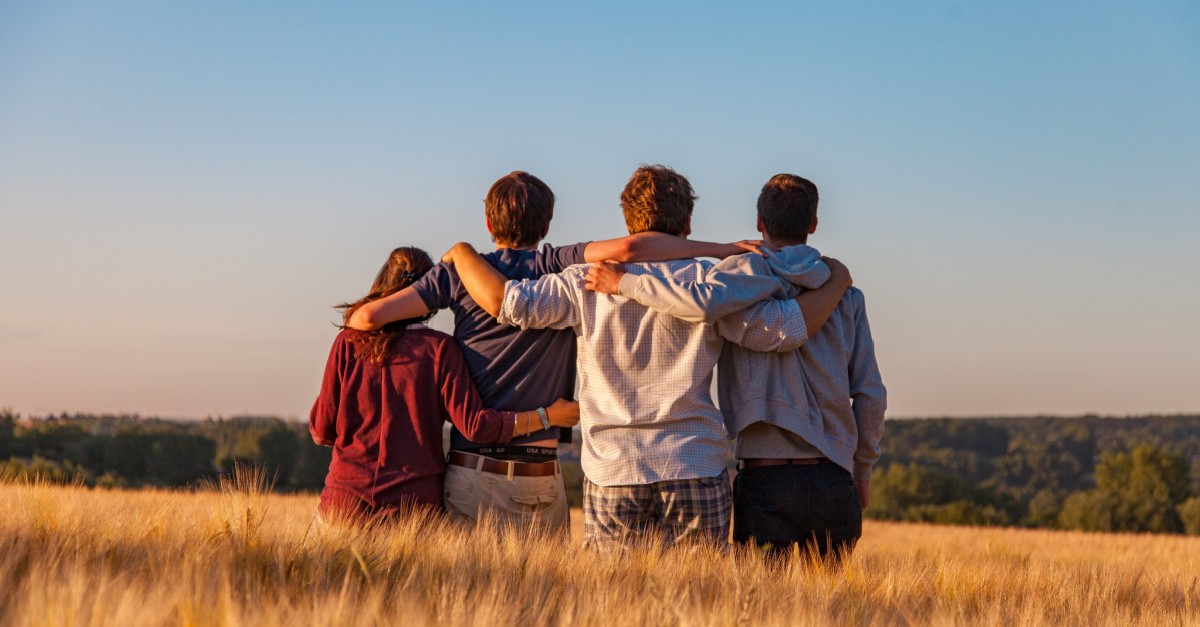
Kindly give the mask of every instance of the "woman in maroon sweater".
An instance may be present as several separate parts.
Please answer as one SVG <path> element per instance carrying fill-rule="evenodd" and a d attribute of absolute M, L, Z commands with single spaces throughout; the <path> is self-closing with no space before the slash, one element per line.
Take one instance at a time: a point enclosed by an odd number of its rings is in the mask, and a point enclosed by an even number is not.
<path fill-rule="evenodd" d="M 467 370 L 461 350 L 452 337 L 419 324 L 429 316 L 392 323 L 372 333 L 343 328 L 335 340 L 326 366 L 321 390 L 310 415 L 310 433 L 316 443 L 334 447 L 333 456 L 319 506 L 323 516 L 361 518 L 378 514 L 392 515 L 404 507 L 426 507 L 442 511 L 442 481 L 446 464 L 443 453 L 442 426 L 449 420 L 468 438 L 479 443 L 499 443 L 544 428 L 537 412 L 505 412 L 484 408 Z M 416 247 L 395 248 L 376 278 L 369 294 L 357 301 L 339 306 L 347 320 L 359 306 L 407 287 L 433 266 L 428 254 Z M 552 426 L 571 427 L 578 423 L 578 404 L 560 399 L 545 410 Z"/>

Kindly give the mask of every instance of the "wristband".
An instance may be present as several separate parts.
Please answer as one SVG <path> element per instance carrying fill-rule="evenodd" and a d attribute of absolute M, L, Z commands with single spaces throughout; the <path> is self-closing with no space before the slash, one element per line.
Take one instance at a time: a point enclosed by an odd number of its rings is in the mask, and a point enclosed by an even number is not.
<path fill-rule="evenodd" d="M 536 410 L 542 425 L 543 429 L 549 429 L 551 425 L 550 425 L 546 409 L 542 407 L 538 407 Z"/>

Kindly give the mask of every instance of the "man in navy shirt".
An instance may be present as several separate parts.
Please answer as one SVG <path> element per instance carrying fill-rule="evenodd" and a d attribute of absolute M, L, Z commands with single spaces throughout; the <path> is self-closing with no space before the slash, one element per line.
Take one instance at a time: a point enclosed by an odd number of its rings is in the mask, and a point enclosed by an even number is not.
<path fill-rule="evenodd" d="M 371 331 L 393 321 L 422 317 L 432 311 L 449 308 L 456 318 L 454 335 L 462 347 L 468 369 L 486 407 L 528 413 L 574 393 L 577 338 L 571 330 L 523 329 L 500 324 L 468 295 L 452 265 L 440 264 L 411 286 L 388 297 L 364 305 L 350 318 L 349 327 Z M 546 244 L 539 250 L 536 245 L 546 236 L 553 213 L 554 194 L 544 182 L 527 172 L 515 171 L 497 180 L 484 198 L 486 223 L 498 249 L 482 257 L 508 279 L 536 279 L 543 275 L 560 272 L 571 265 L 605 260 L 650 261 L 697 257 L 725 257 L 755 249 L 749 243 L 717 244 L 688 240 L 650 231 L 626 237 L 557 247 Z M 454 428 L 445 483 L 445 505 L 450 514 L 472 519 L 486 511 L 502 521 L 566 531 L 569 527 L 569 510 L 557 458 L 558 428 L 549 427 L 501 446 L 474 444 Z"/>

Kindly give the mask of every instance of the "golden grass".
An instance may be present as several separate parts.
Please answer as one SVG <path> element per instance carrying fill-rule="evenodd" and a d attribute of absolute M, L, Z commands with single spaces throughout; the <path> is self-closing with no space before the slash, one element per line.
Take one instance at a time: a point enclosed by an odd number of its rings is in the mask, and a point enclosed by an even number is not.
<path fill-rule="evenodd" d="M 20 483 L 0 484 L 0 619 L 4 625 L 365 625 L 650 624 L 705 625 L 992 624 L 1167 625 L 1200 624 L 1200 538 L 1096 534 L 868 522 L 859 548 L 841 569 L 827 568 L 798 556 L 779 566 L 766 565 L 754 552 L 643 548 L 610 558 L 579 549 L 580 520 L 574 519 L 575 539 L 565 540 L 494 526 L 473 532 L 427 518 L 354 531 L 315 522 L 316 497 L 267 494 L 251 480 L 203 492 L 114 491 Z"/>

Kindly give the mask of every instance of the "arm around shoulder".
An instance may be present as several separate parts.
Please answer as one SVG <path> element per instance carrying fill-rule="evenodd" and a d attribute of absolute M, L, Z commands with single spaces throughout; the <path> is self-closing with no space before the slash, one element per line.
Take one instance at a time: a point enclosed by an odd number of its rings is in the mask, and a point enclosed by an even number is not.
<path fill-rule="evenodd" d="M 420 295 L 413 287 L 409 286 L 388 296 L 364 304 L 353 312 L 345 321 L 346 326 L 357 330 L 368 331 L 376 330 L 392 322 L 425 316 L 431 311 Z"/>

